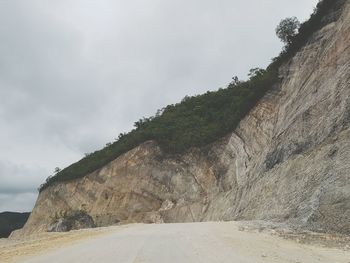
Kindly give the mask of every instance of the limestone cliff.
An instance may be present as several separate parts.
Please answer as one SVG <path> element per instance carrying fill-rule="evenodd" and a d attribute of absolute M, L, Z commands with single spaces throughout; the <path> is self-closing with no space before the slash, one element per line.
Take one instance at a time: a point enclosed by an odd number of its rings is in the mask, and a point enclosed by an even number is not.
<path fill-rule="evenodd" d="M 164 155 L 154 141 L 148 141 L 111 162 L 104 167 L 80 179 L 53 185 L 41 192 L 27 224 L 19 234 L 26 234 L 45 230 L 61 217 L 82 209 L 93 218 L 95 224 L 99 226 L 114 224 L 118 222 L 175 222 L 221 220 L 264 220 L 281 222 L 316 231 L 350 233 L 350 4 L 347 0 L 340 16 L 315 33 L 296 56 L 280 68 L 281 84 L 273 88 L 244 119 L 233 133 L 217 142 L 200 149 L 192 149 L 183 155 Z"/>

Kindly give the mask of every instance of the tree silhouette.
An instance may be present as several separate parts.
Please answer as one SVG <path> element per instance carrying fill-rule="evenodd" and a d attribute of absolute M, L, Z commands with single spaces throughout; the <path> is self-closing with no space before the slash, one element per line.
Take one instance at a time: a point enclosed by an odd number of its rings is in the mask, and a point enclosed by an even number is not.
<path fill-rule="evenodd" d="M 289 17 L 291 18 L 286 18 L 282 20 L 279 24 L 276 29 L 276 34 L 281 40 L 283 42 L 288 45 L 291 44 L 292 40 L 295 35 L 297 35 L 300 24 L 299 20 L 295 17 Z"/>

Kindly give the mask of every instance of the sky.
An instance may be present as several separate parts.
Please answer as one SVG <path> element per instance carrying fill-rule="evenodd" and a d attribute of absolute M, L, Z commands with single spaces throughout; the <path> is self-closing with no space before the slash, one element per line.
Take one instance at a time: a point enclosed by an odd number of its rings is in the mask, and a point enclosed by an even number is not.
<path fill-rule="evenodd" d="M 31 211 L 37 198 L 37 187 L 58 167 L 63 168 L 80 159 L 87 153 L 100 149 L 108 142 L 113 141 L 119 133 L 129 131 L 137 119 L 154 115 L 157 109 L 178 102 L 186 95 L 195 95 L 226 86 L 234 75 L 244 80 L 250 68 L 267 66 L 273 57 L 277 56 L 283 46 L 275 35 L 275 29 L 280 20 L 286 17 L 295 16 L 301 21 L 307 20 L 318 0 L 181 0 L 132 0 L 128 1 L 116 0 L 1 0 L 0 5 L 0 211 Z"/>

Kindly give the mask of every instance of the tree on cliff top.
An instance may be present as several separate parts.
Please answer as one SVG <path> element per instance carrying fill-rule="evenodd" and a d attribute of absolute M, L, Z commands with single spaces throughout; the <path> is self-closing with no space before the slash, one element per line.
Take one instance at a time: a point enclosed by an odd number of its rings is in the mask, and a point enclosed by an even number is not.
<path fill-rule="evenodd" d="M 281 40 L 283 42 L 288 45 L 291 44 L 293 37 L 297 35 L 299 27 L 300 27 L 300 23 L 296 17 L 289 17 L 291 18 L 286 18 L 282 20 L 279 24 L 276 29 L 276 33 L 277 35 Z"/>

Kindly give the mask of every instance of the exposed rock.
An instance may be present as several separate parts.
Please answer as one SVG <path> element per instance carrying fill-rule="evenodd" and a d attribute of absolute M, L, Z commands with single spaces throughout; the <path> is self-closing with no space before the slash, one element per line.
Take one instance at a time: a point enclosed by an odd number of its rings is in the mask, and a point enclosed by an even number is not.
<path fill-rule="evenodd" d="M 51 222 L 50 218 L 59 211 L 70 211 L 84 208 L 98 226 L 113 224 L 117 222 L 182 222 L 220 220 L 263 220 L 279 222 L 305 229 L 322 232 L 350 234 L 350 86 L 350 4 L 348 0 L 339 19 L 329 16 L 331 22 L 313 35 L 307 45 L 287 64 L 280 69 L 282 84 L 268 93 L 244 119 L 233 133 L 213 144 L 201 149 L 193 149 L 182 155 L 164 155 L 155 142 L 149 141 L 114 160 L 104 167 L 80 179 L 55 184 L 41 192 L 27 224 L 19 234 L 28 234 L 38 231 L 46 231 Z"/>
<path fill-rule="evenodd" d="M 66 232 L 72 230 L 80 229 L 85 228 L 91 228 L 95 227 L 94 221 L 93 221 L 92 217 L 85 212 L 83 211 L 76 211 L 72 212 L 68 215 L 64 215 L 63 217 L 57 218 L 54 221 L 50 226 L 49 224 L 47 231 L 50 232 Z"/>
<path fill-rule="evenodd" d="M 174 203 L 173 202 L 169 200 L 165 200 L 162 204 L 161 209 L 160 207 L 159 211 L 165 211 L 173 208 L 174 207 Z"/>

